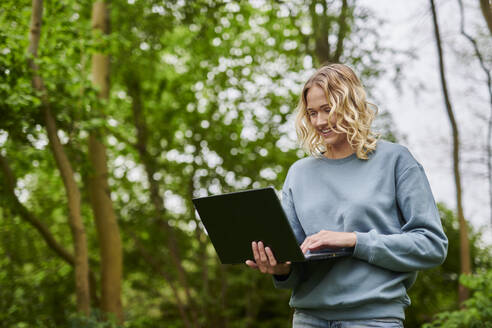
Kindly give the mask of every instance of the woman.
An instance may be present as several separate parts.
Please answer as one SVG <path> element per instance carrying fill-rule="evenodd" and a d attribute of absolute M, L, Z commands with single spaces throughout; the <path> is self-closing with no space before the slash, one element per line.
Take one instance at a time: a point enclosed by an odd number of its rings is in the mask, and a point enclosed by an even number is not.
<path fill-rule="evenodd" d="M 317 70 L 303 88 L 299 104 L 296 125 L 298 136 L 303 146 L 312 155 L 295 162 L 289 169 L 282 191 L 282 204 L 303 252 L 312 251 L 330 247 L 354 247 L 353 256 L 338 259 L 300 263 L 277 263 L 273 252 L 260 241 L 251 243 L 255 261 L 247 260 L 246 265 L 272 275 L 276 287 L 293 289 L 290 304 L 295 309 L 292 327 L 403 327 L 404 310 L 411 302 L 406 292 L 416 279 L 417 271 L 439 265 L 444 261 L 447 251 L 447 241 L 430 187 L 422 167 L 404 146 L 377 139 L 370 127 L 376 112 L 366 100 L 365 92 L 358 78 L 350 68 L 341 64 L 330 64 Z"/>

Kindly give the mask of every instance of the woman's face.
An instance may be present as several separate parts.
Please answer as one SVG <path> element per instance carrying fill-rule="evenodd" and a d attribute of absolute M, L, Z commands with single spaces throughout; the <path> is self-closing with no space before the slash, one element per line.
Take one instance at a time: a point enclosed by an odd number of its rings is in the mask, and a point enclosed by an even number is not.
<path fill-rule="evenodd" d="M 307 101 L 307 105 L 306 109 L 310 122 L 317 132 L 322 138 L 325 145 L 335 148 L 345 147 L 349 144 L 345 133 L 336 133 L 329 128 L 328 121 L 328 115 L 331 109 L 330 108 L 323 89 L 316 85 L 308 89 L 306 97 Z M 336 116 L 332 114 L 331 120 L 331 124 L 334 129 L 336 129 Z"/>

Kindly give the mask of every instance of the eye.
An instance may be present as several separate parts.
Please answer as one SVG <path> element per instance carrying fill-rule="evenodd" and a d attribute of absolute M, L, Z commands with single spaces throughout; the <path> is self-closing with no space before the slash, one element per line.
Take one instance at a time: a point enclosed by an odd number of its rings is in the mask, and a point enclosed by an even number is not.
<path fill-rule="evenodd" d="M 329 113 L 330 113 L 331 109 L 328 107 L 324 107 L 323 110 L 324 112 Z"/>
<path fill-rule="evenodd" d="M 308 116 L 310 116 L 311 117 L 316 115 L 318 113 L 315 111 L 308 111 Z"/>

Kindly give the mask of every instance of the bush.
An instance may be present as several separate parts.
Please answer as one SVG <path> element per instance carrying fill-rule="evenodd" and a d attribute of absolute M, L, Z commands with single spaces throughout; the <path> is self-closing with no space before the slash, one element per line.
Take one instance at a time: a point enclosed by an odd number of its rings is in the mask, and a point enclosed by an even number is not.
<path fill-rule="evenodd" d="M 429 324 L 425 324 L 422 328 L 432 328 L 436 327 L 451 328 L 470 328 L 479 327 L 492 328 L 492 269 L 479 274 L 473 275 L 460 275 L 460 282 L 465 286 L 469 288 L 472 294 L 470 298 L 464 302 L 465 307 L 460 310 L 443 312 L 436 315 L 437 319 Z"/>

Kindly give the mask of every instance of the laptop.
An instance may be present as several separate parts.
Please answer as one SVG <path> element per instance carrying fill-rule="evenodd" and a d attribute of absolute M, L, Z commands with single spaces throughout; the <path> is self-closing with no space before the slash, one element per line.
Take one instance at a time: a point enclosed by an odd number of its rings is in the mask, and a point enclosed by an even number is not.
<path fill-rule="evenodd" d="M 194 205 L 222 264 L 236 264 L 243 263 L 247 260 L 254 260 L 251 245 L 252 241 L 262 241 L 267 246 L 271 248 L 278 262 L 302 262 L 316 260 L 330 259 L 352 255 L 354 248 L 332 248 L 309 252 L 303 254 L 298 243 L 284 211 L 273 187 L 255 189 L 191 199 Z"/>

